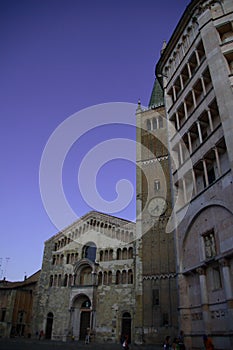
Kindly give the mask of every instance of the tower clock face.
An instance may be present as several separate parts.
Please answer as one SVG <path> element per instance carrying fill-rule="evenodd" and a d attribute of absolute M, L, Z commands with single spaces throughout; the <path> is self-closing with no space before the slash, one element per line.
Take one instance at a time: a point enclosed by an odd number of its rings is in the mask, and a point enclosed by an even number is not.
<path fill-rule="evenodd" d="M 147 208 L 150 215 L 157 217 L 163 214 L 166 210 L 167 204 L 166 205 L 166 200 L 162 197 L 155 197 L 150 200 L 150 201 Z"/>

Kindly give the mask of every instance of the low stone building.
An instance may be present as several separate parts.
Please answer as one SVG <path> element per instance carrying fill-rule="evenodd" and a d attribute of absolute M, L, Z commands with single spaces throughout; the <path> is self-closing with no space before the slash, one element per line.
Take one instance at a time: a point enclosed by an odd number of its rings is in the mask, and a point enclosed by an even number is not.
<path fill-rule="evenodd" d="M 40 274 L 40 270 L 28 278 L 26 276 L 24 281 L 16 282 L 10 282 L 4 279 L 5 280 L 0 281 L 0 337 L 4 337 L 23 336 L 30 337 L 32 332 L 31 328 L 32 312 L 32 307 L 36 292 L 37 282 Z"/>
<path fill-rule="evenodd" d="M 128 335 L 130 340 L 134 340 L 136 293 L 135 287 L 137 256 L 135 234 L 135 224 L 118 218 L 96 212 L 90 212 L 73 224 L 47 241 L 45 243 L 43 262 L 40 278 L 38 284 L 38 292 L 37 299 L 34 305 L 34 333 L 43 330 L 45 338 L 56 340 L 84 340 L 89 327 L 91 335 L 97 341 L 103 341 L 118 342 L 122 334 Z"/>

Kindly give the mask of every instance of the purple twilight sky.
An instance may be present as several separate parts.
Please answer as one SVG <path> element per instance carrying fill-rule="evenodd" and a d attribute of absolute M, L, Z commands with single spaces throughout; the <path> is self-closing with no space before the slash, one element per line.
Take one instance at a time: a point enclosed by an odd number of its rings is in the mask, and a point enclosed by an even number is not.
<path fill-rule="evenodd" d="M 5 277 L 9 280 L 22 280 L 25 274 L 29 276 L 41 268 L 44 242 L 60 230 L 51 221 L 43 205 L 39 183 L 39 171 L 42 154 L 46 144 L 54 130 L 71 115 L 91 106 L 112 102 L 126 102 L 136 104 L 139 97 L 143 105 L 147 106 L 153 85 L 155 65 L 159 58 L 163 40 L 168 41 L 182 14 L 190 0 L 98 0 L 0 0 L 0 42 L 1 46 L 0 71 L 1 158 L 1 208 L 0 279 Z M 64 162 L 63 173 L 63 186 L 67 200 L 79 217 L 92 209 L 81 197 L 77 182 L 78 165 L 83 156 L 97 144 L 112 138 L 121 138 L 134 140 L 134 128 L 127 125 L 117 125 L 113 128 L 107 125 L 99 127 L 85 135 L 71 147 Z M 116 184 L 118 180 L 126 178 L 135 186 L 135 164 L 125 159 L 116 159 L 108 162 L 98 171 L 96 185 L 101 196 L 107 200 L 113 200 L 116 196 Z M 126 209 L 111 214 L 131 220 L 135 220 L 135 194 Z M 85 123 L 85 116 L 81 116 L 80 123 Z"/>

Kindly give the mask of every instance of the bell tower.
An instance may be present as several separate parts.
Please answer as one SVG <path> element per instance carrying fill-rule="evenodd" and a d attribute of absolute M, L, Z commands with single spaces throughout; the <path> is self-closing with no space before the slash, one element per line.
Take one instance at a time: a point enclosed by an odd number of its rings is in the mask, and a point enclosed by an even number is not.
<path fill-rule="evenodd" d="M 161 344 L 166 335 L 177 336 L 178 331 L 177 308 L 177 292 L 176 273 L 175 244 L 174 233 L 165 231 L 172 211 L 170 176 L 170 163 L 167 140 L 167 123 L 163 95 L 163 91 L 157 80 L 155 80 L 148 108 L 143 110 L 139 101 L 136 113 L 137 123 L 137 207 L 138 213 L 136 226 L 138 238 L 141 243 L 141 249 L 142 269 L 141 275 L 142 289 L 142 318 L 143 340 L 147 343 Z"/>

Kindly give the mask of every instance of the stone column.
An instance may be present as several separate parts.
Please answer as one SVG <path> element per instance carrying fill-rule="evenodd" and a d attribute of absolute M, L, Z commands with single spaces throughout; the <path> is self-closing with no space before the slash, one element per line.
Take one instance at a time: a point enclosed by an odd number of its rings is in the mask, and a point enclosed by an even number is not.
<path fill-rule="evenodd" d="M 233 290 L 231 274 L 229 262 L 226 258 L 223 258 L 219 260 L 220 265 L 222 268 L 223 281 L 223 285 L 225 292 L 226 300 L 228 300 L 233 301 Z"/>
<path fill-rule="evenodd" d="M 175 102 L 176 100 L 176 90 L 174 84 L 172 88 L 173 90 L 173 98 Z"/>
<path fill-rule="evenodd" d="M 176 113 L 176 119 L 177 129 L 178 131 L 180 127 L 179 116 L 177 110 Z"/>
<path fill-rule="evenodd" d="M 207 170 L 206 163 L 205 159 L 202 159 L 203 167 L 204 171 L 204 175 L 206 184 L 207 187 L 209 184 L 208 175 Z"/>
<path fill-rule="evenodd" d="M 152 119 L 149 120 L 150 124 L 150 130 L 153 130 L 153 123 Z"/>
<path fill-rule="evenodd" d="M 203 77 L 202 75 L 200 79 L 201 79 L 201 82 L 204 95 L 206 95 L 206 89 Z"/>
<path fill-rule="evenodd" d="M 196 177 L 194 169 L 192 169 L 192 174 L 194 189 L 194 194 L 196 195 L 197 194 L 197 190 Z"/>
<path fill-rule="evenodd" d="M 184 100 L 184 107 L 185 115 L 185 119 L 188 119 L 188 115 L 186 102 Z"/>
<path fill-rule="evenodd" d="M 113 260 L 117 260 L 117 251 L 115 248 L 113 251 Z M 138 204 L 138 201 L 137 202 Z"/>
<path fill-rule="evenodd" d="M 186 56 L 185 55 L 184 44 L 182 42 L 181 46 L 182 52 L 182 57 Z"/>
<path fill-rule="evenodd" d="M 182 146 L 181 142 L 179 142 L 179 149 L 180 161 L 180 165 L 182 165 L 184 161 L 183 157 L 183 153 Z"/>
<path fill-rule="evenodd" d="M 208 294 L 207 281 L 206 276 L 206 272 L 204 268 L 199 268 L 196 270 L 199 276 L 199 280 L 201 297 L 202 312 L 203 318 L 203 333 L 207 333 L 206 334 L 210 333 L 210 322 L 209 313 Z"/>
<path fill-rule="evenodd" d="M 200 144 L 204 141 L 203 140 L 201 130 L 200 122 L 198 121 L 196 121 L 198 132 Z"/>
<path fill-rule="evenodd" d="M 194 106 L 195 109 L 197 106 L 195 92 L 193 88 L 192 90 L 192 95 Z"/>
<path fill-rule="evenodd" d="M 191 136 L 190 132 L 187 133 L 188 141 L 189 149 L 189 153 L 192 154 L 192 143 Z"/>
<path fill-rule="evenodd" d="M 184 204 L 188 203 L 187 202 L 187 195 L 186 186 L 185 177 L 183 177 L 182 180 L 183 190 Z"/>
<path fill-rule="evenodd" d="M 180 73 L 180 77 L 179 75 L 180 79 L 181 88 L 183 91 L 184 86 L 183 82 L 183 78 L 181 74 Z"/>
<path fill-rule="evenodd" d="M 229 328 L 226 331 L 232 332 L 233 330 L 233 290 L 232 279 L 229 261 L 225 258 L 223 258 L 219 260 L 220 265 L 222 269 L 223 282 L 223 286 L 224 288 L 226 301 L 227 305 L 228 315 L 228 320 L 227 324 Z"/>
<path fill-rule="evenodd" d="M 221 171 L 221 167 L 219 157 L 218 151 L 217 147 L 214 147 L 213 149 L 215 153 L 215 155 L 217 166 L 218 172 L 218 176 L 221 176 L 222 172 Z"/>
<path fill-rule="evenodd" d="M 214 129 L 213 126 L 212 118 L 210 109 L 207 110 L 207 111 L 209 122 L 211 132 L 213 132 Z"/>
<path fill-rule="evenodd" d="M 112 274 L 112 284 L 116 284 L 116 271 L 114 270 Z"/>
<path fill-rule="evenodd" d="M 189 62 L 187 62 L 187 65 L 189 76 L 190 79 L 192 76 L 192 75 Z"/>
<path fill-rule="evenodd" d="M 199 66 L 200 65 L 200 61 L 198 52 L 199 51 L 195 50 L 195 53 L 197 61 L 197 65 Z"/>
<path fill-rule="evenodd" d="M 91 275 L 92 285 L 96 285 L 95 286 L 98 284 L 98 280 L 96 271 L 92 271 Z"/>

